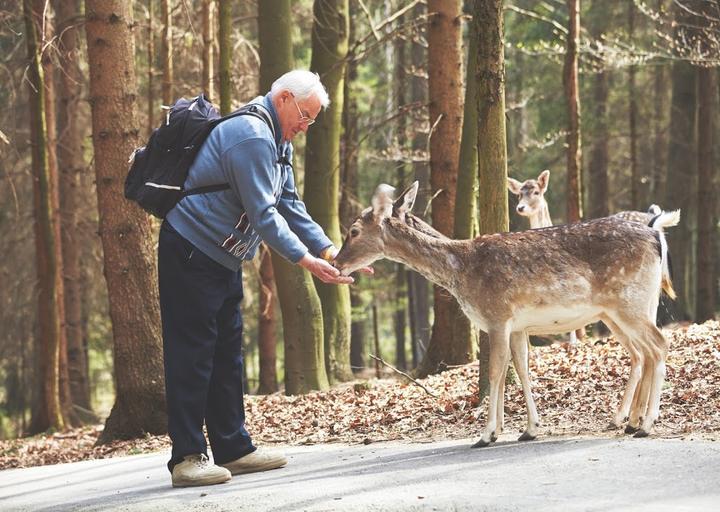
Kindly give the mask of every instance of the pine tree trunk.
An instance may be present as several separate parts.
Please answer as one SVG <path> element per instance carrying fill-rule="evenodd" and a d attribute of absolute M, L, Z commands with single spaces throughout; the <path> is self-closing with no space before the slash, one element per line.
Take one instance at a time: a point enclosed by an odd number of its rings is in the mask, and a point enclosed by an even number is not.
<path fill-rule="evenodd" d="M 630 209 L 634 209 L 638 210 L 643 208 L 644 202 L 642 195 L 642 188 L 641 175 L 638 163 L 637 150 L 638 135 L 637 130 L 638 108 L 636 79 L 637 71 L 637 66 L 631 64 L 628 69 L 628 89 L 629 117 L 628 119 L 630 150 L 631 186 L 631 202 Z M 631 42 L 635 37 L 635 6 L 634 2 L 628 2 L 628 37 Z"/>
<path fill-rule="evenodd" d="M 276 341 L 274 308 L 275 282 L 270 251 L 263 243 L 260 252 L 260 290 L 258 336 L 259 382 L 258 394 L 269 394 L 278 391 L 276 365 Z"/>
<path fill-rule="evenodd" d="M 335 245 L 339 248 L 342 240 L 339 217 L 339 176 L 340 172 L 339 151 L 341 131 L 341 117 L 343 109 L 343 87 L 345 71 L 344 61 L 348 51 L 348 0 L 316 0 L 313 7 L 314 19 L 312 37 L 312 49 L 311 70 L 319 74 L 330 98 L 331 104 L 327 110 L 320 114 L 315 125 L 307 133 L 304 199 L 310 214 L 323 228 Z M 317 290 L 322 306 L 326 366 L 331 383 L 352 380 L 350 365 L 350 330 L 351 318 L 349 290 L 347 286 L 325 284 L 315 280 Z"/>
<path fill-rule="evenodd" d="M 292 264 L 273 252 L 272 263 L 282 315 L 284 338 L 285 392 L 289 395 L 306 393 L 310 391 L 329 388 L 325 364 L 322 317 L 321 305 L 310 274 L 299 266 Z M 269 91 L 273 81 L 292 68 L 291 19 L 290 0 L 269 0 L 258 3 L 258 33 L 260 44 L 260 86 L 262 91 Z"/>
<path fill-rule="evenodd" d="M 667 81 L 665 65 L 655 65 L 653 69 L 653 111 L 652 126 L 653 140 L 651 196 L 655 202 L 661 200 L 666 196 L 665 183 L 666 179 L 667 133 L 667 125 L 669 97 L 669 89 Z M 659 13 L 665 9 L 665 0 L 657 0 L 656 8 Z"/>
<path fill-rule="evenodd" d="M 435 126 L 430 139 L 430 179 L 433 196 L 432 211 L 432 226 L 446 236 L 452 236 L 454 229 L 455 198 L 462 122 L 462 72 L 461 9 L 459 0 L 430 0 L 427 5 L 430 18 L 428 30 L 428 64 L 429 110 L 431 126 Z M 446 364 L 462 364 L 470 360 L 465 340 L 454 340 L 452 327 L 457 309 L 454 298 L 444 289 L 434 286 L 434 322 L 427 352 L 418 370 L 419 375 L 423 376 L 441 371 Z"/>
<path fill-rule="evenodd" d="M 62 238 L 68 368 L 71 402 L 87 411 L 91 410 L 87 354 L 83 343 L 80 259 L 80 235 L 78 227 L 78 198 L 82 194 L 80 176 L 86 169 L 84 158 L 84 140 L 85 134 L 78 115 L 84 77 L 80 69 L 78 19 L 81 14 L 81 0 L 66 1 L 54 0 L 58 23 L 60 65 L 62 69 L 58 74 L 58 136 L 57 154 L 60 177 L 60 207 L 62 222 Z"/>
<path fill-rule="evenodd" d="M 157 278 L 149 218 L 136 206 L 125 200 L 122 192 L 128 157 L 137 145 L 140 128 L 137 117 L 137 90 L 134 61 L 133 20 L 127 3 L 120 0 L 86 0 L 86 30 L 90 83 L 89 95 L 92 108 L 93 145 L 98 199 L 100 233 L 104 255 L 104 271 L 108 292 L 110 317 L 112 321 L 116 399 L 98 443 L 143 436 L 147 433 L 160 434 L 167 431 Z"/>
<path fill-rule="evenodd" d="M 477 24 L 474 32 L 478 40 L 478 59 L 474 77 L 477 83 L 477 129 L 479 202 L 480 208 L 479 235 L 507 231 L 509 226 L 509 220 L 507 186 L 507 157 L 505 115 L 505 100 L 504 83 L 505 77 L 503 4 L 502 0 L 475 0 L 475 8 L 473 14 L 473 23 Z M 480 395 L 485 396 L 489 389 L 489 340 L 486 333 L 479 335 Z"/>
<path fill-rule="evenodd" d="M 173 58 L 172 23 L 172 11 L 171 0 L 161 0 L 162 33 L 161 40 L 161 60 L 163 68 L 162 81 L 162 97 L 163 105 L 169 106 L 173 104 L 174 100 L 174 81 Z"/>
<path fill-rule="evenodd" d="M 454 218 L 454 230 L 453 237 L 457 239 L 469 239 L 475 236 L 474 229 L 477 225 L 478 155 L 478 121 L 476 72 L 478 60 L 478 37 L 476 31 L 479 25 L 471 22 L 469 29 L 467 69 L 466 70 L 464 108 L 459 160 Z M 453 331 L 452 338 L 458 346 L 464 345 L 468 360 L 474 359 L 474 346 L 475 332 L 470 321 L 460 308 L 458 303 L 454 301 L 451 313 Z"/>
<path fill-rule="evenodd" d="M 34 202 L 34 223 L 38 286 L 38 327 L 36 337 L 36 356 L 38 360 L 37 392 L 28 433 L 35 434 L 52 428 L 58 430 L 65 427 L 60 398 L 60 351 L 62 347 L 62 315 L 61 271 L 59 221 L 56 217 L 54 197 L 57 197 L 50 164 L 48 147 L 50 143 L 47 128 L 46 109 L 47 105 L 44 72 L 41 60 L 41 32 L 44 4 L 43 0 L 24 0 L 23 8 L 28 56 L 28 83 L 30 110 L 30 130 L 32 145 L 32 163 Z"/>
<path fill-rule="evenodd" d="M 151 135 L 155 126 L 155 114 L 154 77 L 155 49 L 154 19 L 155 15 L 155 9 L 154 8 L 155 0 L 148 0 L 147 23 L 147 61 L 148 65 L 147 76 L 147 137 Z"/>
<path fill-rule="evenodd" d="M 591 105 L 593 123 L 594 127 L 588 167 L 587 212 L 590 218 L 604 217 L 609 215 L 609 196 L 608 175 L 609 153 L 609 136 L 607 115 L 610 74 L 605 70 L 605 55 L 601 54 L 602 61 L 597 64 L 603 68 L 592 76 L 592 85 L 593 101 Z M 606 11 L 606 6 L 598 2 L 592 2 L 589 19 L 593 20 L 592 28 L 592 38 L 600 40 L 606 33 L 609 18 Z"/>
<path fill-rule="evenodd" d="M 219 73 L 220 105 L 221 114 L 225 115 L 231 112 L 231 96 L 232 92 L 231 69 L 232 43 L 231 45 L 232 4 L 231 0 L 218 0 L 218 20 L 219 26 L 218 30 L 219 48 Z"/>
<path fill-rule="evenodd" d="M 687 61 L 678 60 L 673 63 L 671 73 L 672 93 L 668 144 L 666 198 L 662 206 L 665 210 L 682 209 L 680 224 L 667 232 L 668 245 L 672 255 L 673 271 L 673 286 L 677 293 L 678 298 L 672 307 L 676 310 L 676 320 L 686 320 L 691 318 L 691 264 L 693 251 L 691 228 L 694 211 L 692 204 L 697 196 L 696 187 L 696 161 L 697 157 L 695 141 L 696 107 L 696 71 Z M 676 6 L 674 9 L 677 23 L 675 35 L 676 39 L 680 36 L 681 27 L 687 24 L 687 15 L 684 9 Z"/>
<path fill-rule="evenodd" d="M 568 124 L 567 147 L 567 201 L 566 218 L 567 222 L 575 222 L 581 220 L 582 216 L 581 150 L 580 121 L 580 102 L 578 86 L 578 43 L 580 28 L 580 12 L 579 0 L 566 0 L 569 12 L 569 17 L 566 52 L 563 73 L 563 78 L 567 107 Z"/>
<path fill-rule="evenodd" d="M 213 81 L 214 72 L 213 67 L 214 62 L 213 57 L 213 43 L 214 39 L 213 32 L 214 23 L 213 25 L 214 0 L 202 0 L 202 39 L 203 43 L 202 60 L 202 88 L 208 98 L 214 98 Z"/>

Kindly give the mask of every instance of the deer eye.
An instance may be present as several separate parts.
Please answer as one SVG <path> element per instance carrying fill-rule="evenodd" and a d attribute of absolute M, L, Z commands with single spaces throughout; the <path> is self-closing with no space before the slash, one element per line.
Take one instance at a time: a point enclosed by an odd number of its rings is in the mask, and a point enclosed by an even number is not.
<path fill-rule="evenodd" d="M 533 195 L 540 195 L 540 192 L 539 191 L 535 191 L 534 190 Z"/>
<path fill-rule="evenodd" d="M 349 232 L 351 238 L 357 237 L 360 233 L 360 230 L 357 228 L 351 228 Z"/>

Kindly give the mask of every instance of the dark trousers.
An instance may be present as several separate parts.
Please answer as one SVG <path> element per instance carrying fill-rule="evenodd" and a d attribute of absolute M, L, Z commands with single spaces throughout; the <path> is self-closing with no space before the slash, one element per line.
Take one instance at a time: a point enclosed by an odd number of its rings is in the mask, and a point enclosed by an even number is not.
<path fill-rule="evenodd" d="M 243 322 L 239 306 L 243 297 L 242 282 L 242 271 L 233 272 L 205 255 L 179 234 L 165 221 L 160 230 L 158 254 L 159 285 L 163 338 L 165 377 L 169 435 L 172 441 L 172 454 L 168 466 L 170 470 L 188 454 L 208 454 L 203 429 L 205 422 L 215 464 L 228 463 L 255 450 L 245 426 L 242 378 L 243 374 L 242 341 Z"/>

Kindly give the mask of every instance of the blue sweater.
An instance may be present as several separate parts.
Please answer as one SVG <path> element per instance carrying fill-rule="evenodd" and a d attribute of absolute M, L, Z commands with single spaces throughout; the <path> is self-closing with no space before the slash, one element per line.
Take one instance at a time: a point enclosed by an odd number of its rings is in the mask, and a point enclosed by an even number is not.
<path fill-rule="evenodd" d="M 239 116 L 223 122 L 214 129 L 203 145 L 190 169 L 185 185 L 186 189 L 216 184 L 228 183 L 231 189 L 185 197 L 167 214 L 166 219 L 180 234 L 212 259 L 234 271 L 238 270 L 243 260 L 253 258 L 261 240 L 289 261 L 296 263 L 308 252 L 317 255 L 332 244 L 319 225 L 311 219 L 303 202 L 297 198 L 292 166 L 278 163 L 282 155 L 291 163 L 293 148 L 289 142 L 282 143 L 282 131 L 269 93 L 252 101 L 262 104 L 271 115 L 274 125 L 275 137 L 266 123 L 252 116 Z"/>

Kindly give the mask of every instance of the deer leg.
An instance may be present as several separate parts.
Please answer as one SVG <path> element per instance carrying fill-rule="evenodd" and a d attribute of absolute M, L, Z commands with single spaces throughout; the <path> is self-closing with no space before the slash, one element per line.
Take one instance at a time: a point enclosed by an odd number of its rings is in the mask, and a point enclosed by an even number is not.
<path fill-rule="evenodd" d="M 612 429 L 619 428 L 628 420 L 633 399 L 636 389 L 642 373 L 642 368 L 643 362 L 642 353 L 633 345 L 631 341 L 620 329 L 613 321 L 606 317 L 601 320 L 608 326 L 619 342 L 629 353 L 631 364 L 631 369 L 621 402 L 608 428 Z"/>
<path fill-rule="evenodd" d="M 514 367 L 521 383 L 526 404 L 528 418 L 527 427 L 524 433 L 519 437 L 518 441 L 523 441 L 534 440 L 537 436 L 537 430 L 539 426 L 539 419 L 535 403 L 532 394 L 531 384 L 529 376 L 528 351 L 528 340 L 527 333 L 525 331 L 511 333 L 510 341 L 510 345 Z"/>
<path fill-rule="evenodd" d="M 504 426 L 504 406 L 505 388 L 507 376 L 508 364 L 507 362 L 504 366 L 504 370 L 500 382 L 500 386 L 498 394 L 498 401 L 496 405 L 497 409 L 497 424 L 494 435 L 490 438 L 492 442 L 496 441 L 499 435 L 503 432 Z"/>
<path fill-rule="evenodd" d="M 647 370 L 652 382 L 650 390 L 646 413 L 639 431 L 634 435 L 637 437 L 644 437 L 649 435 L 655 422 L 659 416 L 659 409 L 661 392 L 666 372 L 666 365 L 665 363 L 669 346 L 668 342 L 660 330 L 655 325 L 654 321 L 649 321 L 646 327 L 647 340 L 651 344 L 656 357 L 655 365 Z"/>
<path fill-rule="evenodd" d="M 498 404 L 502 408 L 502 403 L 500 400 L 500 390 L 503 377 L 506 371 L 509 360 L 509 333 L 504 325 L 501 330 L 493 329 L 488 331 L 489 337 L 489 370 L 488 374 L 489 380 L 489 397 L 487 423 L 480 440 L 472 447 L 483 447 L 488 446 L 496 436 Z"/>

